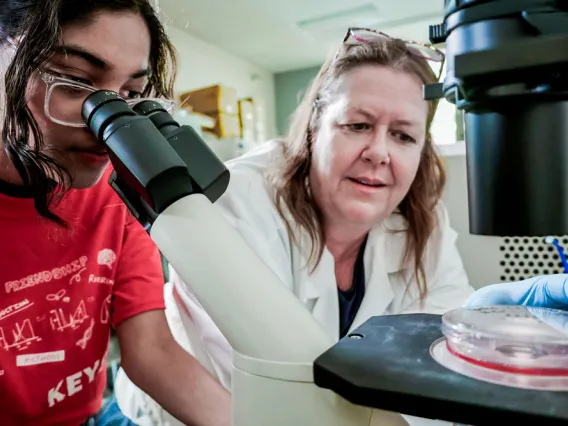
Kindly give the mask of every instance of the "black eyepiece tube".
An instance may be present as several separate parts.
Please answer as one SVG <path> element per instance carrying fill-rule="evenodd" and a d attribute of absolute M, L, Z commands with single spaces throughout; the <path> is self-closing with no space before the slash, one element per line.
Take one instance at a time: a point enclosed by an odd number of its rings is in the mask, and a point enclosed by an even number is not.
<path fill-rule="evenodd" d="M 128 192 L 137 194 L 156 216 L 176 201 L 195 192 L 187 166 L 148 117 L 137 115 L 119 95 L 113 92 L 100 90 L 90 95 L 83 104 L 82 115 L 89 129 L 108 150 L 111 161 L 120 182 L 128 187 Z M 128 200 L 132 206 L 141 200 Z"/>
<path fill-rule="evenodd" d="M 157 101 L 145 101 L 136 105 L 134 109 L 138 114 L 147 116 L 166 139 L 188 167 L 195 190 L 206 195 L 211 202 L 215 202 L 227 189 L 230 178 L 229 171 L 222 162 L 194 129 L 187 125 L 180 126 L 174 119 Z"/>
<path fill-rule="evenodd" d="M 138 115 L 147 116 L 158 129 L 165 136 L 170 133 L 175 131 L 180 128 L 180 126 L 161 104 L 152 100 L 148 100 L 139 103 L 132 108 Z"/>
<path fill-rule="evenodd" d="M 108 125 L 112 124 L 115 120 L 121 117 L 136 116 L 136 114 L 120 96 L 114 92 L 110 91 L 98 91 L 91 95 L 85 102 L 81 112 L 83 119 L 89 128 L 94 132 L 96 137 L 100 141 L 104 139 L 104 132 Z"/>

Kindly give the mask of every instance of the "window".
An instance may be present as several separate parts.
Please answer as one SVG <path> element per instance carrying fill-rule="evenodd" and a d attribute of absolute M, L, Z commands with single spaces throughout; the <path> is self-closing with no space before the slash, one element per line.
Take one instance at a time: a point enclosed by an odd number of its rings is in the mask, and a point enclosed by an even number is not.
<path fill-rule="evenodd" d="M 455 105 L 442 98 L 439 103 L 438 108 L 431 127 L 431 132 L 433 140 L 436 145 L 449 145 L 463 140 L 463 126 L 461 122 L 463 119 L 463 112 L 458 110 Z M 441 80 L 445 79 L 445 66 L 441 75 Z M 434 63 L 433 68 L 436 73 L 440 70 L 436 68 Z"/>

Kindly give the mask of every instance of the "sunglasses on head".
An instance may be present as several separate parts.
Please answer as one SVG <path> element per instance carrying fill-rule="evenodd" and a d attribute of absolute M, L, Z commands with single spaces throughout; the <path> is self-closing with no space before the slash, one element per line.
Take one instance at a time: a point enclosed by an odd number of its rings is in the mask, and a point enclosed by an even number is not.
<path fill-rule="evenodd" d="M 347 32 L 342 43 L 346 45 L 361 44 L 383 40 L 395 40 L 395 38 L 376 30 L 364 28 L 352 27 L 347 30 Z M 435 47 L 414 41 L 402 40 L 405 44 L 409 53 L 423 58 L 429 61 L 441 64 L 437 80 L 439 81 L 442 71 L 445 59 L 445 54 Z"/>

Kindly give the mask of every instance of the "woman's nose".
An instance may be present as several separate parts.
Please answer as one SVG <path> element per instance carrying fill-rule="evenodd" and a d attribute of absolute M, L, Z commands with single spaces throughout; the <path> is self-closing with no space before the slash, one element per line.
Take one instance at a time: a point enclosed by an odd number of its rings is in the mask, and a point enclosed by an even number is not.
<path fill-rule="evenodd" d="M 379 128 L 372 136 L 369 140 L 367 145 L 364 150 L 362 155 L 364 159 L 378 165 L 379 164 L 386 164 L 390 163 L 389 147 L 388 138 L 388 129 Z"/>

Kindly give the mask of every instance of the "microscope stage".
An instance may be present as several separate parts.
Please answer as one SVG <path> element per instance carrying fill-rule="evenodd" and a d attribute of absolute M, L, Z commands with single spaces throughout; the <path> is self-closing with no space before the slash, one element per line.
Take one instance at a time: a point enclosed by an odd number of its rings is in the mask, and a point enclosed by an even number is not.
<path fill-rule="evenodd" d="M 329 389 L 353 403 L 414 416 L 472 425 L 498 425 L 525 422 L 541 426 L 566 424 L 568 420 L 568 392 L 535 390 L 530 390 L 490 383 L 459 374 L 443 366 L 430 355 L 433 343 L 444 337 L 441 330 L 441 316 L 428 314 L 409 314 L 373 317 L 318 358 L 314 364 L 314 379 L 317 386 Z"/>

